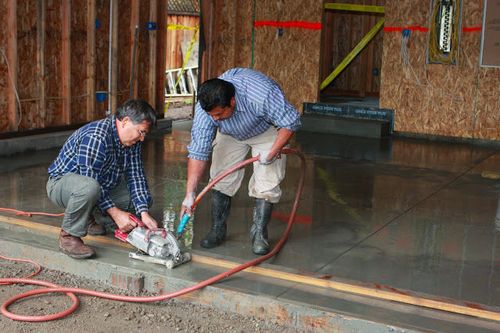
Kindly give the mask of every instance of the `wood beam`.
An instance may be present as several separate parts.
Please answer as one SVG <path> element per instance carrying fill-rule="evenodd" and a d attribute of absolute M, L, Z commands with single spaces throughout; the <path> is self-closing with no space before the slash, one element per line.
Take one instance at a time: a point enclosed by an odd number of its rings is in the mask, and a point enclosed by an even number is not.
<path fill-rule="evenodd" d="M 87 75 L 87 80 L 86 85 L 88 97 L 87 96 L 86 117 L 87 122 L 95 119 L 96 99 L 96 88 L 95 84 L 96 70 L 96 30 L 95 26 L 96 18 L 96 0 L 87 0 L 87 49 L 86 53 L 87 63 L 86 71 Z"/>
<path fill-rule="evenodd" d="M 148 59 L 149 57 L 148 66 L 149 64 L 148 73 L 148 87 L 147 85 L 148 93 L 148 101 L 150 105 L 155 105 L 156 79 L 156 68 L 157 60 L 156 56 L 157 48 L 157 30 L 149 30 L 149 52 Z M 150 5 L 149 22 L 157 22 L 158 15 L 157 11 L 158 1 L 156 0 L 150 0 Z"/>
<path fill-rule="evenodd" d="M 110 112 L 113 114 L 116 113 L 117 105 L 117 94 L 118 76 L 117 78 L 118 70 L 118 28 L 119 12 L 118 8 L 120 1 L 114 1 L 112 11 L 113 23 L 110 29 L 112 29 L 111 62 L 112 62 L 111 71 L 111 92 L 110 90 L 111 98 L 111 108 Z"/>
<path fill-rule="evenodd" d="M 62 1 L 61 8 L 62 39 L 61 54 L 61 85 L 63 102 L 62 111 L 62 123 L 68 126 L 71 122 L 71 1 Z"/>
<path fill-rule="evenodd" d="M 18 112 L 16 96 L 17 92 L 18 63 L 17 44 L 17 0 L 8 0 L 7 5 L 7 55 L 8 73 L 10 77 L 10 84 L 11 88 L 9 91 L 7 99 L 8 107 L 7 106 L 8 112 L 9 131 L 18 131 L 20 119 L 19 113 L 21 112 L 20 108 Z"/>
<path fill-rule="evenodd" d="M 167 46 L 166 45 L 166 40 L 167 12 L 167 5 L 166 1 L 158 1 L 157 12 L 158 14 L 157 23 L 158 30 L 157 35 L 157 41 L 156 48 L 157 60 L 156 81 L 156 102 L 154 106 L 159 116 L 163 117 L 164 110 L 165 106 L 165 72 L 166 64 L 165 62 Z"/>
<path fill-rule="evenodd" d="M 38 111 L 39 117 L 36 118 L 41 120 L 40 124 L 35 124 L 36 127 L 44 127 L 46 119 L 46 85 L 45 81 L 46 77 L 45 64 L 45 46 L 46 24 L 46 0 L 38 0 L 36 8 L 37 22 L 37 80 L 39 97 L 38 104 Z"/>
<path fill-rule="evenodd" d="M 139 0 L 131 0 L 130 33 L 130 93 L 129 98 L 137 99 L 138 95 L 138 76 L 137 68 L 138 60 L 137 62 L 139 47 L 139 29 L 136 33 L 136 27 L 138 30 L 140 27 L 140 4 Z"/>

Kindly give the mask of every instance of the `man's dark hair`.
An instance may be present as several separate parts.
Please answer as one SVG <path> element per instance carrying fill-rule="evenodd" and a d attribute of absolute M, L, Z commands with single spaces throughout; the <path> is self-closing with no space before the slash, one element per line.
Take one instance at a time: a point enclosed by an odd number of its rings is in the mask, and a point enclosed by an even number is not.
<path fill-rule="evenodd" d="M 203 110 L 210 112 L 213 108 L 218 107 L 226 107 L 230 106 L 231 100 L 235 95 L 235 89 L 233 84 L 227 81 L 220 79 L 217 78 L 208 80 L 201 84 L 198 90 L 198 100 Z"/>
<path fill-rule="evenodd" d="M 125 102 L 122 106 L 118 108 L 115 115 L 117 119 L 122 120 L 126 117 L 129 117 L 131 121 L 135 124 L 139 124 L 145 121 L 149 122 L 152 127 L 156 126 L 157 116 L 156 118 L 156 113 L 152 107 L 145 101 L 140 99 L 134 100 L 129 100 Z"/>

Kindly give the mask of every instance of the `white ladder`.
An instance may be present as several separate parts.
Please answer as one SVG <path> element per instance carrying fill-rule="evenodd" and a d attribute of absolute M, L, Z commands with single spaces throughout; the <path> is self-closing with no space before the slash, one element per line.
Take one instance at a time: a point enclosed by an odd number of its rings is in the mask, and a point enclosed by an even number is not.
<path fill-rule="evenodd" d="M 170 69 L 166 70 L 165 75 L 166 75 L 165 94 L 165 98 L 172 97 L 184 97 L 196 95 L 197 85 L 198 69 L 197 65 L 192 67 L 185 67 L 183 71 L 182 68 Z"/>

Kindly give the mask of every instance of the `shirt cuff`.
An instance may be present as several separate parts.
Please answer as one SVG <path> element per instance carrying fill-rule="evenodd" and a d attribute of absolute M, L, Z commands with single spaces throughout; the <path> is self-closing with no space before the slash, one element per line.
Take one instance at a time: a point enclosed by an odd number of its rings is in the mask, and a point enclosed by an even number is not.
<path fill-rule="evenodd" d="M 189 152 L 187 157 L 190 159 L 205 161 L 208 161 L 209 159 L 209 154 L 198 153 L 194 152 Z"/>
<path fill-rule="evenodd" d="M 140 216 L 141 213 L 143 212 L 147 212 L 148 210 L 149 209 L 147 204 L 140 204 L 136 206 L 136 214 Z"/>

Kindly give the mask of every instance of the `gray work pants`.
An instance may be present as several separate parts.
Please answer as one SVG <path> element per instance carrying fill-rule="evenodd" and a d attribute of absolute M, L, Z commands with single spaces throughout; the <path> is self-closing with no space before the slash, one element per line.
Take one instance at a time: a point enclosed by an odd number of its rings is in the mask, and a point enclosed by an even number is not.
<path fill-rule="evenodd" d="M 97 181 L 92 178 L 72 173 L 69 173 L 59 178 L 48 180 L 46 188 L 49 199 L 58 206 L 65 209 L 64 216 L 61 228 L 68 233 L 77 237 L 84 237 L 87 233 L 88 226 L 93 218 L 100 224 L 105 227 L 107 231 L 115 229 L 116 225 L 110 217 L 101 213 L 96 204 L 100 197 L 101 186 Z M 109 192 L 110 197 L 116 207 L 125 211 L 130 211 L 131 204 L 130 197 L 126 184 L 126 180 L 122 179 L 118 186 Z"/>

